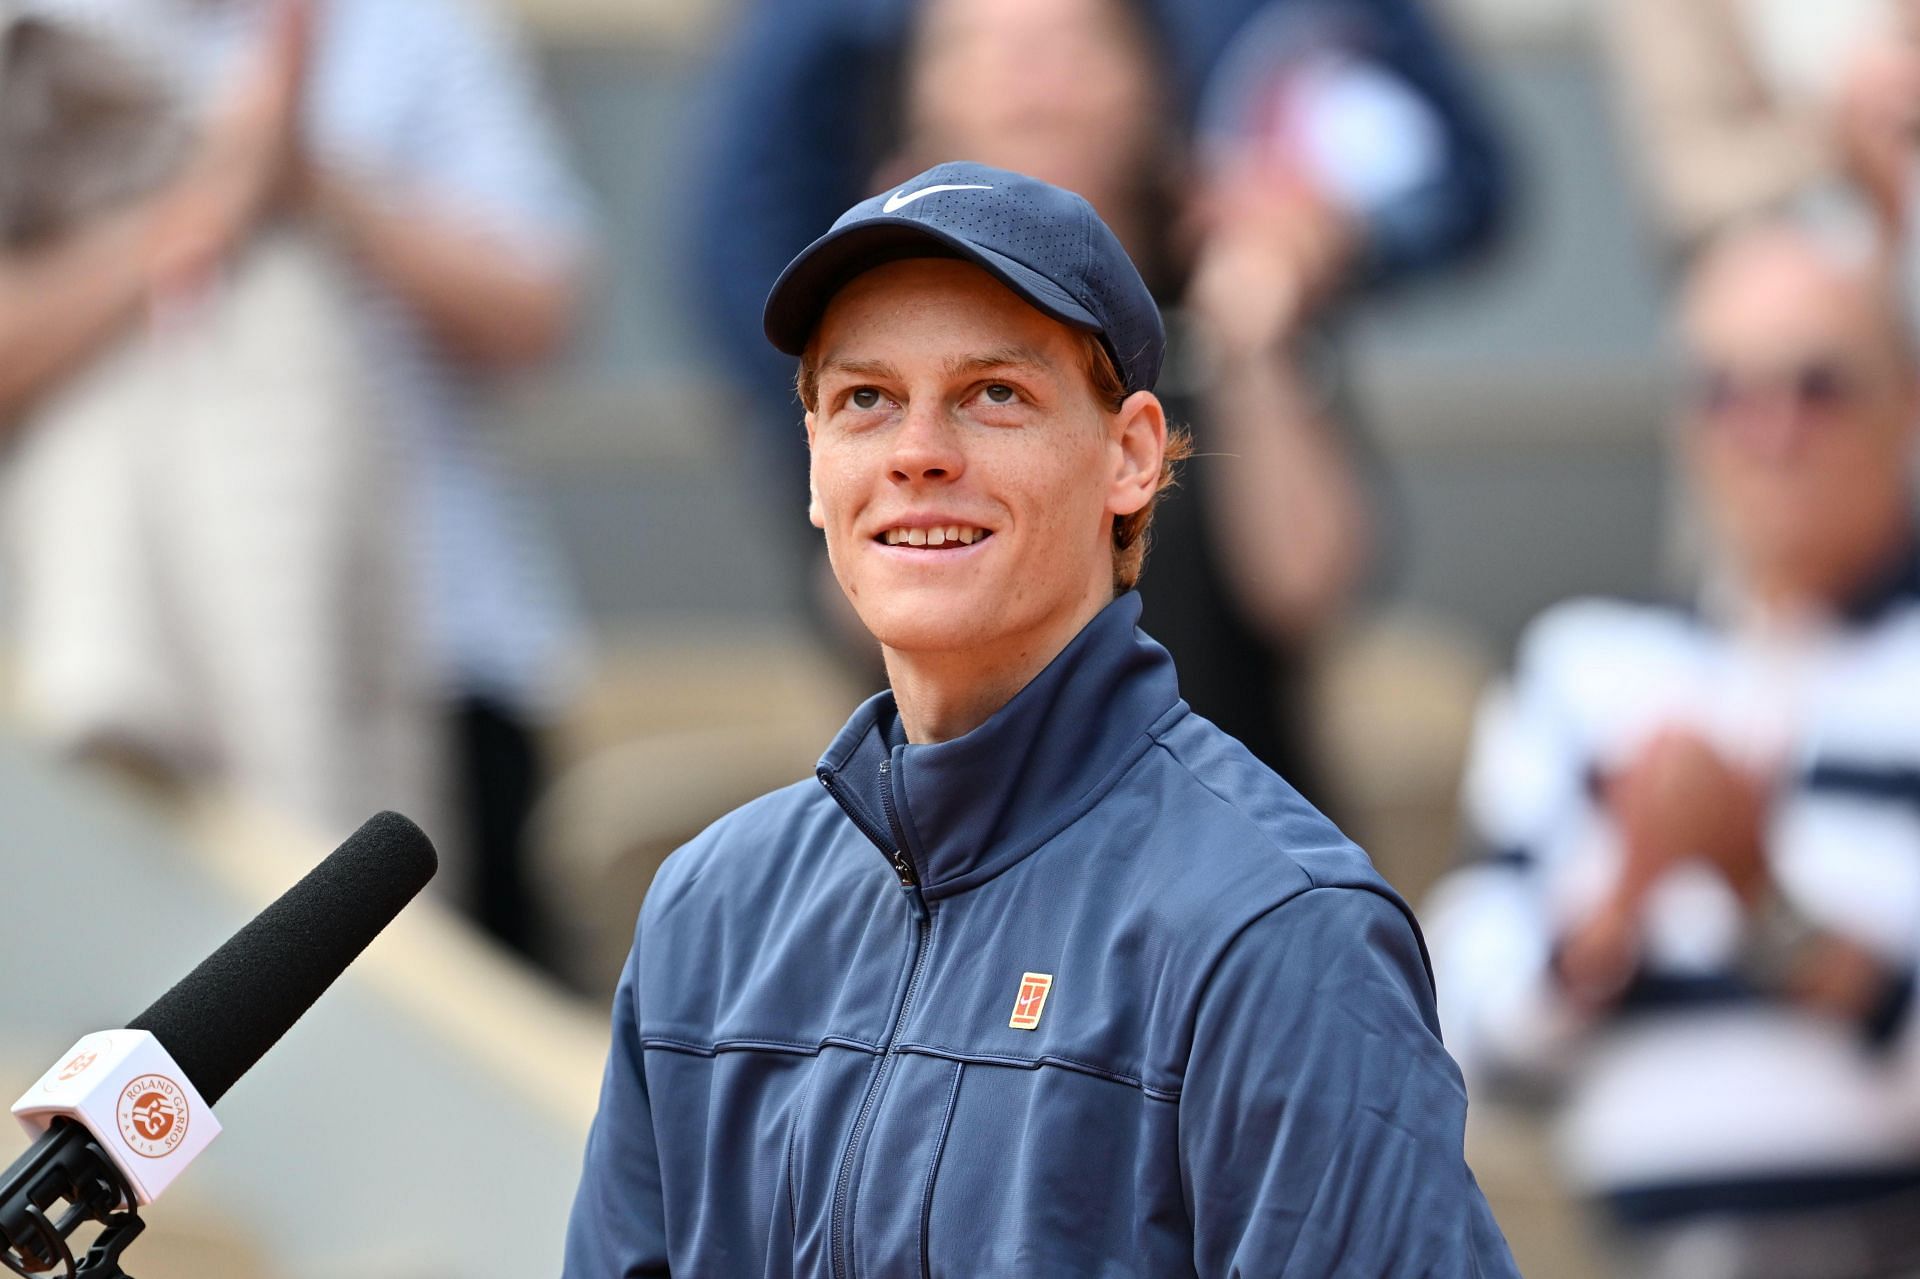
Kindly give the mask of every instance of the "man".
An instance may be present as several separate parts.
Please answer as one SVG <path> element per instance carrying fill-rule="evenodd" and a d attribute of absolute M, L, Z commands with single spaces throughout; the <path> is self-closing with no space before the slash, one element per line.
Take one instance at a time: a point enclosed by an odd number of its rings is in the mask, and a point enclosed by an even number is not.
<path fill-rule="evenodd" d="M 956 154 L 1034 176 L 1084 195 L 1121 240 L 1164 308 L 1171 342 L 1160 395 L 1196 440 L 1196 462 L 1182 474 L 1183 497 L 1158 523 L 1158 571 L 1142 590 L 1144 624 L 1181 665 L 1183 697 L 1320 805 L 1331 801 L 1309 728 L 1311 654 L 1366 584 L 1381 531 L 1376 508 L 1387 495 L 1345 385 L 1338 313 L 1349 301 L 1424 277 L 1484 246 L 1500 223 L 1505 184 L 1499 147 L 1461 53 L 1420 0 L 766 0 L 746 6 L 718 69 L 701 145 L 691 250 L 698 300 L 731 378 L 751 396 L 754 469 L 771 513 L 801 509 L 805 453 L 792 419 L 791 369 L 758 339 L 762 300 L 781 267 L 845 206 L 936 161 Z M 795 547 L 794 577 L 835 652 L 858 659 L 860 677 L 877 683 L 871 644 L 844 607 L 815 547 Z"/>
<path fill-rule="evenodd" d="M 1117 240 L 1080 197 L 1003 170 L 950 162 L 854 207 L 788 267 L 767 301 L 766 330 L 777 348 L 798 356 L 811 459 L 812 510 L 847 598 L 881 642 L 893 689 L 864 703 L 828 749 L 817 775 L 727 816 L 667 862 L 649 895 L 615 1001 L 613 1045 L 566 1248 L 572 1279 L 646 1275 L 1512 1275 L 1511 1258 L 1460 1153 L 1465 1096 L 1434 1028 L 1430 984 L 1412 917 L 1355 847 L 1237 744 L 1184 707 L 1167 654 L 1135 629 L 1137 576 L 1154 499 L 1168 479 L 1168 425 L 1152 391 L 1164 343 L 1159 315 Z"/>
<path fill-rule="evenodd" d="M 1873 256 L 1783 220 L 1725 234 L 1693 270 L 1683 312 L 1695 372 L 1678 435 L 1708 549 L 1701 602 L 1689 609 L 1585 600 L 1553 608 L 1523 638 L 1515 679 L 1485 709 L 1467 782 L 1467 810 L 1492 855 L 1444 884 L 1429 914 L 1449 1036 L 1472 1075 L 1560 1078 L 1567 1086 L 1561 1145 L 1573 1187 L 1602 1204 L 1626 1233 L 1622 1274 L 1700 1279 L 1850 1279 L 1920 1272 L 1920 1083 L 1910 1006 L 1920 895 L 1920 554 L 1915 551 L 1911 462 L 1920 403 L 1911 337 Z"/>

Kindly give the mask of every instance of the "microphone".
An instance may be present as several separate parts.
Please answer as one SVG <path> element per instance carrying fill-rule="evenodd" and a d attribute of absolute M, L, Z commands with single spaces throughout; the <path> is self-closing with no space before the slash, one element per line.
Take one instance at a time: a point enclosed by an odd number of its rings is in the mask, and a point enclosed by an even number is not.
<path fill-rule="evenodd" d="M 428 837 L 405 816 L 380 812 L 123 1029 L 87 1035 L 11 1108 L 35 1142 L 0 1178 L 0 1262 L 17 1275 L 58 1272 L 69 1279 L 124 1279 L 117 1258 L 142 1228 L 136 1208 L 150 1203 L 220 1130 L 209 1109 L 275 1044 L 433 876 L 438 860 Z M 65 1240 L 85 1220 L 105 1226 L 86 1256 L 76 1259 Z"/>

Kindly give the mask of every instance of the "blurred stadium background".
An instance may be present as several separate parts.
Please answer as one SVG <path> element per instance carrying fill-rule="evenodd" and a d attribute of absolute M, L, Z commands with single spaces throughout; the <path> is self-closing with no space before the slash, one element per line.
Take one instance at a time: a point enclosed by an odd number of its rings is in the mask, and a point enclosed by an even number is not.
<path fill-rule="evenodd" d="M 553 1272 L 604 1048 L 601 1008 L 657 858 L 723 809 L 805 772 L 859 690 L 815 645 L 771 541 L 807 535 L 768 520 L 730 424 L 736 407 L 684 310 L 677 265 L 703 70 L 731 15 L 722 0 L 520 0 L 575 162 L 599 201 L 605 254 L 588 321 L 569 356 L 498 403 L 498 428 L 558 535 L 594 625 L 592 680 L 558 734 L 554 777 L 536 812 L 537 881 L 564 927 L 562 963 L 576 991 L 531 975 L 430 901 L 414 909 L 222 1104 L 227 1136 L 163 1205 L 130 1261 L 142 1279 L 506 1278 Z M 1504 243 L 1487 261 L 1364 310 L 1349 334 L 1361 416 L 1385 457 L 1397 509 L 1380 580 L 1365 609 L 1321 656 L 1318 704 L 1355 834 L 1412 899 L 1456 854 L 1454 792 L 1476 695 L 1529 615 L 1572 592 L 1648 592 L 1662 569 L 1664 351 L 1658 263 L 1628 180 L 1587 4 L 1577 0 L 1453 0 L 1441 7 L 1475 54 L 1516 170 L 1518 201 Z M 153 796 L 110 776 L 65 773 L 18 740 L 0 736 L 0 859 L 13 903 L 0 937 L 0 1086 L 23 1087 L 75 1037 L 125 1021 L 334 842 L 219 796 Z M 1480 1107 L 1471 1143 L 1474 1162 L 1527 1273 L 1573 1279 L 1588 1272 L 1578 1221 L 1555 1196 L 1537 1131 L 1528 1116 Z"/>

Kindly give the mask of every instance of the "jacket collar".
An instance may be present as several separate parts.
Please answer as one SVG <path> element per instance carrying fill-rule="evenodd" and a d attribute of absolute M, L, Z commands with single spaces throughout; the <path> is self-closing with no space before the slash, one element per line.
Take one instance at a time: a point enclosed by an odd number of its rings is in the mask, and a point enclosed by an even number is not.
<path fill-rule="evenodd" d="M 1002 872 L 1085 813 L 1150 745 L 1150 731 L 1183 711 L 1170 654 L 1135 628 L 1141 609 L 1138 595 L 1129 591 L 1097 614 L 1045 669 L 979 728 L 950 742 L 907 745 L 891 691 L 863 702 L 820 760 L 816 775 L 847 815 L 881 850 L 905 882 L 911 874 L 929 901 L 966 890 Z"/>

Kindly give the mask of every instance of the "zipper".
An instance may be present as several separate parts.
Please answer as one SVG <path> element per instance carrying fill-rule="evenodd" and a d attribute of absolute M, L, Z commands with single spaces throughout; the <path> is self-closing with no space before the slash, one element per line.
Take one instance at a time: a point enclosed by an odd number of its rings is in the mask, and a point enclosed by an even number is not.
<path fill-rule="evenodd" d="M 902 886 L 916 902 L 920 902 L 918 875 L 906 850 L 894 803 L 891 777 L 890 760 L 882 760 L 879 766 L 880 790 L 883 808 L 893 840 L 892 860 Z M 922 902 L 917 913 L 924 919 L 926 913 Z"/>
<path fill-rule="evenodd" d="M 900 876 L 903 886 L 917 885 L 917 875 L 902 849 L 901 843 L 893 833 L 875 826 L 864 816 L 860 807 L 851 801 L 833 775 L 823 769 L 817 775 L 823 787 L 850 820 L 888 859 Z M 897 820 L 894 815 L 890 783 L 890 761 L 882 761 L 880 767 L 883 801 L 890 825 L 897 829 Z"/>
<path fill-rule="evenodd" d="M 858 805 L 850 802 L 833 775 L 823 769 L 817 776 L 822 785 L 853 824 L 879 849 L 892 865 L 917 917 L 924 919 L 926 915 L 924 901 L 919 892 L 920 883 L 917 871 L 906 851 L 896 811 L 891 782 L 891 760 L 882 760 L 879 766 L 880 791 L 889 829 L 882 830 L 867 819 Z"/>
<path fill-rule="evenodd" d="M 883 1093 L 895 1059 L 896 1049 L 923 975 L 929 947 L 930 916 L 920 890 L 918 876 L 907 853 L 892 795 L 890 761 L 880 762 L 881 793 L 892 839 L 890 844 L 882 844 L 893 863 L 916 920 L 913 955 L 907 987 L 889 1029 L 886 1046 L 867 1091 L 846 1148 L 838 1178 L 829 1235 L 830 1270 L 835 1277 L 852 1276 L 853 1267 L 852 1239 L 846 1227 L 852 1211 L 853 1170 L 872 1116 Z"/>

